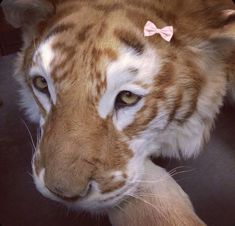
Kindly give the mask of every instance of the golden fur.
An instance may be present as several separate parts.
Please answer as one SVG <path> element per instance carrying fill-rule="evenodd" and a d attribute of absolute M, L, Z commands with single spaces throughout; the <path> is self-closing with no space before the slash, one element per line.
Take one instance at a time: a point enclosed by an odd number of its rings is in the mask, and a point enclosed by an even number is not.
<path fill-rule="evenodd" d="M 22 85 L 28 94 L 22 94 L 26 100 L 31 95 L 38 105 L 31 112 L 39 110 L 42 123 L 42 133 L 33 162 L 36 178 L 44 169 L 44 187 L 63 200 L 79 199 L 81 194 L 86 191 L 88 185 L 92 180 L 97 183 L 101 194 L 109 194 L 127 185 L 130 177 L 130 169 L 138 173 L 145 158 L 152 154 L 187 158 L 196 155 L 209 135 L 216 115 L 219 111 L 225 95 L 234 89 L 234 55 L 235 51 L 234 30 L 234 7 L 230 1 L 216 0 L 164 0 L 66 0 L 42 1 L 17 0 L 14 4 L 4 0 L 3 5 L 4 11 L 9 22 L 16 26 L 24 26 L 24 46 L 19 57 L 17 69 Z M 107 68 L 122 58 L 123 51 L 129 51 L 138 59 L 148 54 L 155 56 L 159 64 L 152 77 L 151 82 L 147 82 L 147 78 L 135 82 L 136 85 L 149 91 L 144 97 L 143 107 L 134 114 L 134 120 L 122 129 L 118 129 L 114 122 L 115 109 L 103 118 L 98 110 L 102 98 L 108 90 Z M 36 65 L 35 61 L 40 61 L 43 56 L 35 53 L 44 43 L 48 43 L 53 40 L 50 47 L 54 57 L 49 66 L 51 78 L 56 95 L 56 101 L 49 99 L 50 111 L 46 109 L 39 96 L 33 89 L 33 81 L 29 75 L 30 69 Z M 159 26 L 174 25 L 174 36 L 169 44 L 158 36 L 143 38 L 143 27 L 149 19 Z M 129 73 L 139 74 L 138 68 L 129 68 Z M 133 168 L 130 161 L 142 158 Z M 113 172 L 120 172 L 118 181 Z"/>

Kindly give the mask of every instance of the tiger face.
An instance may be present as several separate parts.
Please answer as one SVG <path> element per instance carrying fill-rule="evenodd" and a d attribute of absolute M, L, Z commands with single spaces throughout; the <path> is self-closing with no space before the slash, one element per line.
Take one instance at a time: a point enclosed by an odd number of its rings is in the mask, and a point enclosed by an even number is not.
<path fill-rule="evenodd" d="M 30 118 L 39 124 L 41 132 L 37 147 L 33 157 L 32 164 L 34 179 L 37 188 L 44 196 L 69 205 L 89 210 L 108 208 L 117 204 L 128 195 L 133 193 L 142 177 L 145 159 L 152 155 L 188 158 L 197 155 L 204 141 L 208 139 L 211 127 L 226 92 L 227 82 L 225 63 L 229 53 L 227 48 L 235 45 L 233 39 L 215 38 L 211 39 L 212 30 L 216 23 L 211 25 L 211 15 L 198 3 L 185 1 L 183 11 L 179 11 L 176 0 L 170 7 L 165 3 L 149 0 L 144 4 L 139 1 L 77 1 L 55 2 L 43 1 L 21 1 L 10 3 L 5 0 L 3 6 L 9 21 L 15 24 L 10 10 L 26 9 L 19 15 L 25 17 L 33 12 L 35 16 L 33 23 L 22 19 L 25 28 L 23 49 L 18 60 L 17 71 L 20 76 L 22 104 Z M 143 28 L 148 19 L 160 26 L 173 25 L 175 29 L 173 41 L 169 43 L 156 36 L 148 38 L 143 36 Z M 227 53 L 222 56 L 217 53 L 222 50 Z M 197 29 L 191 29 L 190 23 L 196 25 Z M 208 18 L 208 23 L 199 23 Z M 200 15 L 203 19 L 195 20 Z M 192 10 L 198 13 L 192 14 Z"/>

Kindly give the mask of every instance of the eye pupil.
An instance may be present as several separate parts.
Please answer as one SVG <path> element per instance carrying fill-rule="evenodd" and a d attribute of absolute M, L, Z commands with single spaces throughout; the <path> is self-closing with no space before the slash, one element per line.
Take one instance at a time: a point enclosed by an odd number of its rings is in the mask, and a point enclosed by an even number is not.
<path fill-rule="evenodd" d="M 129 91 L 123 91 L 119 93 L 117 97 L 115 102 L 115 106 L 116 110 L 121 108 L 128 107 L 132 106 L 138 103 L 141 98 L 141 96 L 135 94 Z"/>
<path fill-rule="evenodd" d="M 127 91 L 126 91 L 125 95 L 128 97 L 131 97 L 133 94 L 131 92 Z"/>

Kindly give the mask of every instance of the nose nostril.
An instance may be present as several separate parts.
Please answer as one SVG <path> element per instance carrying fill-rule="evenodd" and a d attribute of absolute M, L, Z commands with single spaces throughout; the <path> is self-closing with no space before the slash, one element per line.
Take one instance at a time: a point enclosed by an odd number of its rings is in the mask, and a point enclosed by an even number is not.
<path fill-rule="evenodd" d="M 90 181 L 87 186 L 84 190 L 85 191 L 81 192 L 80 196 L 83 197 L 87 196 L 90 192 L 92 187 L 92 183 Z"/>

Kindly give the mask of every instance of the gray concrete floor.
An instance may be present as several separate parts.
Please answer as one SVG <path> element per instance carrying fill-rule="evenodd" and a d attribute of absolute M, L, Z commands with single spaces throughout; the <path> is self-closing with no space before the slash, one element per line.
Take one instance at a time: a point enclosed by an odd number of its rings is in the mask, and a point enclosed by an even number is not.
<path fill-rule="evenodd" d="M 14 55 L 4 57 L 0 58 L 0 225 L 3 226 L 74 226 L 97 225 L 108 226 L 109 224 L 106 218 L 97 219 L 93 219 L 89 216 L 84 214 L 80 214 L 69 211 L 60 205 L 44 198 L 35 190 L 30 174 L 31 170 L 30 164 L 32 152 L 29 135 L 22 120 L 25 120 L 33 135 L 37 129 L 26 120 L 17 105 L 18 100 L 17 93 L 18 86 L 12 77 L 13 69 Z M 175 167 L 182 166 L 175 177 L 184 190 L 189 194 L 197 212 L 202 219 L 210 226 L 235 226 L 235 109 L 231 106 L 225 105 L 216 123 L 216 128 L 212 135 L 212 139 L 198 158 L 194 160 L 186 161 L 164 160 L 164 166 L 169 170 Z"/>

